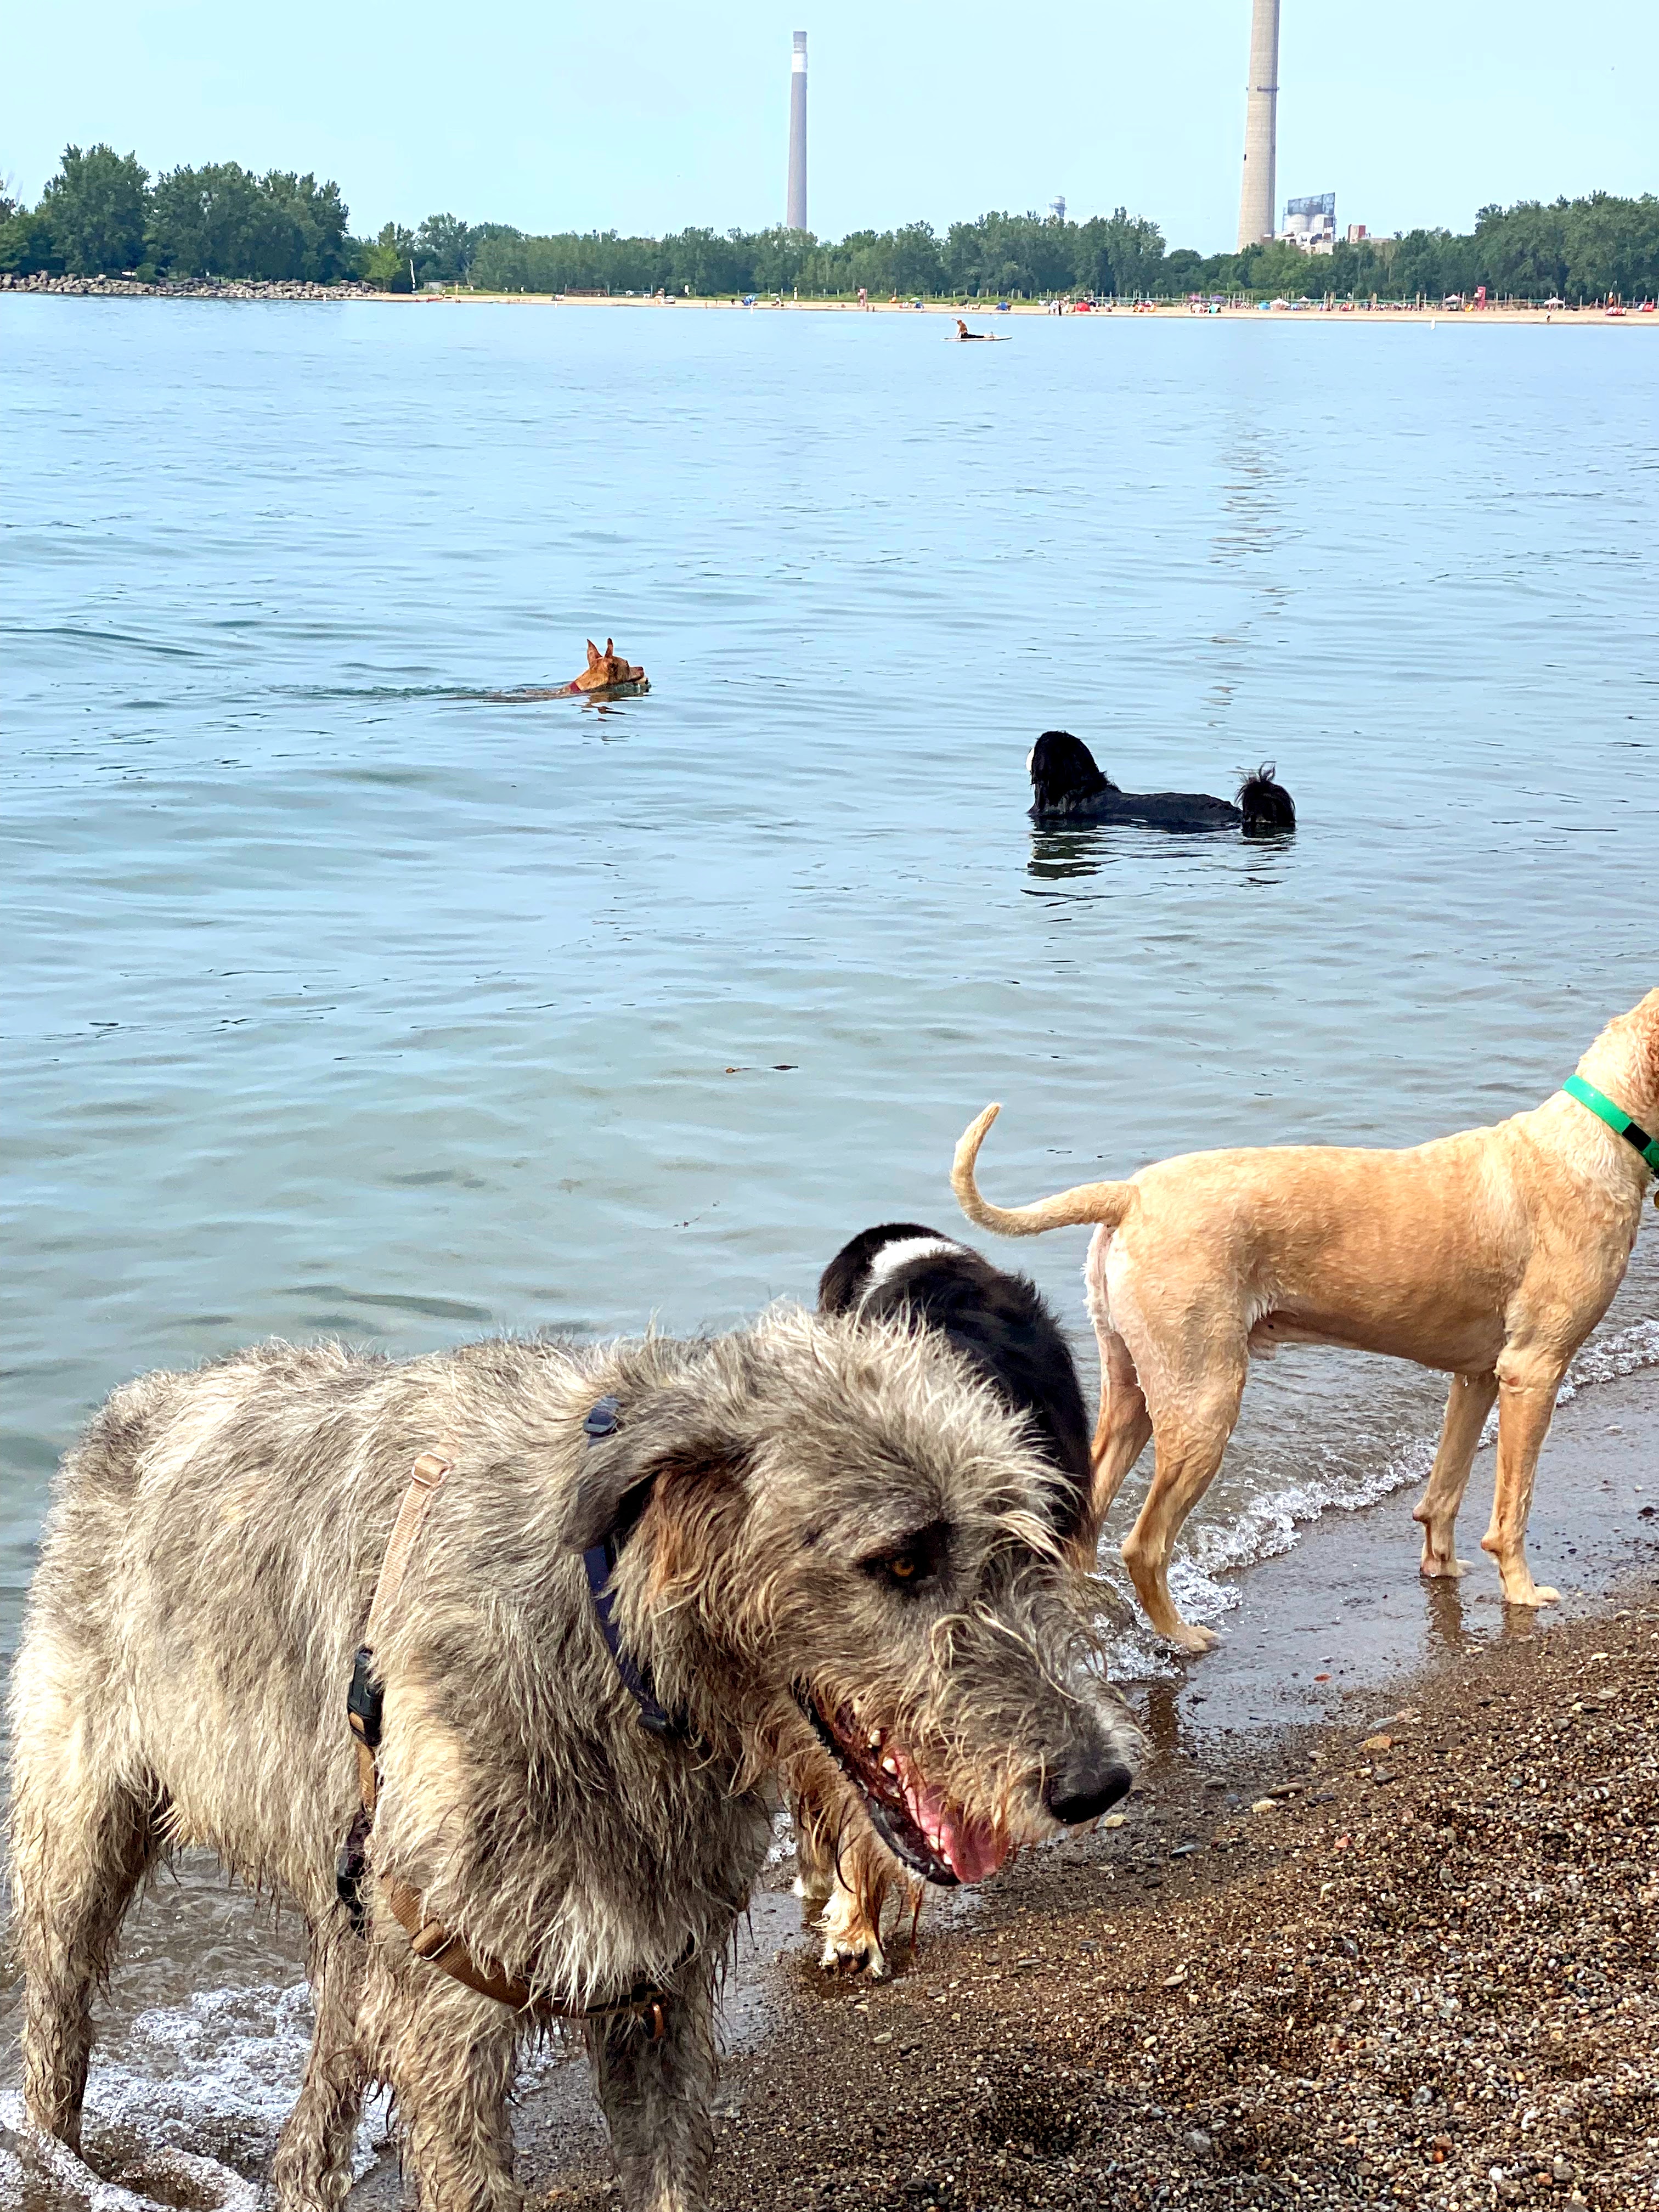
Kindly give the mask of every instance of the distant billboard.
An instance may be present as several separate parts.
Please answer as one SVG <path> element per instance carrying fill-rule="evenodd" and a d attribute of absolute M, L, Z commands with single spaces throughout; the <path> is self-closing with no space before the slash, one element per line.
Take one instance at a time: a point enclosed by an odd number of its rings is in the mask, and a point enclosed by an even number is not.
<path fill-rule="evenodd" d="M 1334 191 L 1322 194 L 1291 199 L 1285 204 L 1285 228 L 1292 228 L 1292 219 L 1298 217 L 1306 219 L 1310 228 L 1318 219 L 1323 218 L 1334 227 L 1336 198 Z"/>

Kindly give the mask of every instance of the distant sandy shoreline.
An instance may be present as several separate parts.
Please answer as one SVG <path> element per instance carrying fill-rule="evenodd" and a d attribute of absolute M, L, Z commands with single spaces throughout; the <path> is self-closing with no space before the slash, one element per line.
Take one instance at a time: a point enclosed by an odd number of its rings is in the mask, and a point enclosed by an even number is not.
<path fill-rule="evenodd" d="M 943 301 L 908 301 L 757 298 L 752 307 L 738 298 L 461 291 L 390 294 L 362 285 L 198 280 L 148 283 L 130 278 L 0 276 L 0 293 L 59 297 L 366 303 L 435 308 L 476 305 L 507 307 L 848 314 L 929 315 L 994 327 L 1006 317 L 1058 319 L 1054 306 L 1036 301 L 1012 302 L 1007 307 Z M 1450 320 L 1555 327 L 1659 328 L 1659 313 L 1650 310 L 1497 306 L 1463 308 L 1395 303 L 1317 302 L 1208 306 L 1182 300 L 1065 310 L 1065 319 L 1078 321 L 1160 319 L 1401 321 L 1419 324 Z"/>

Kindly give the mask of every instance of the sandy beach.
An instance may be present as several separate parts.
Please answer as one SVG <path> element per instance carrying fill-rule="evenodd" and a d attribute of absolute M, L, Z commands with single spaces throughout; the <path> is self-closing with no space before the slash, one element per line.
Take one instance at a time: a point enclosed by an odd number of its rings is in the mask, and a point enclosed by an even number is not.
<path fill-rule="evenodd" d="M 1633 307 L 1611 313 L 1601 307 L 1552 310 L 1520 307 L 1486 307 L 1460 311 L 1437 302 L 1423 307 L 1382 301 L 1374 307 L 1350 301 L 1306 301 L 1201 307 L 1184 299 L 1104 306 L 1080 312 L 1066 307 L 1066 319 L 1079 321 L 1138 318 L 1206 318 L 1429 322 L 1449 320 L 1546 326 L 1659 327 L 1659 314 Z M 920 313 L 994 325 L 1008 316 L 1060 319 L 1051 304 L 1021 300 L 1000 309 L 994 302 L 911 301 L 757 298 L 752 308 L 732 298 L 674 298 L 455 292 L 396 296 L 405 304 L 491 304 L 734 311 L 750 313 L 872 313 L 911 316 Z"/>
<path fill-rule="evenodd" d="M 148 283 L 124 277 L 16 276 L 0 275 L 0 292 L 68 297 L 157 297 L 199 301 L 267 301 L 391 304 L 406 307 L 503 306 L 845 314 L 928 315 L 996 324 L 1005 317 L 1060 319 L 1054 304 L 1040 301 L 976 301 L 756 297 L 714 296 L 494 292 L 468 289 L 392 294 L 360 285 L 203 280 Z M 1383 301 L 1372 305 L 1346 300 L 1202 305 L 1183 299 L 1112 302 L 1084 310 L 1065 305 L 1065 316 L 1079 321 L 1132 318 L 1278 318 L 1437 322 L 1449 319 L 1556 327 L 1659 327 L 1659 313 L 1635 305 L 1610 311 L 1601 306 L 1559 309 L 1497 305 L 1449 309 L 1439 301 L 1424 305 Z"/>

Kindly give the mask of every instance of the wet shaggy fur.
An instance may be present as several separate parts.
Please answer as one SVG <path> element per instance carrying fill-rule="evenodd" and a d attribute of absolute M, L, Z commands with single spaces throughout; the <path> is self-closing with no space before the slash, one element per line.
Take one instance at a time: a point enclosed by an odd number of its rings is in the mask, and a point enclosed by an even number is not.
<path fill-rule="evenodd" d="M 1054 1493 L 1054 1533 L 1066 1545 L 1080 1546 L 1079 1564 L 1091 1565 L 1090 1424 L 1072 1352 L 1056 1318 L 1030 1279 L 999 1269 L 973 1249 L 922 1224 L 889 1222 L 859 1233 L 836 1255 L 820 1278 L 817 1312 L 927 1328 L 940 1334 L 982 1373 L 1012 1411 L 1026 1418 L 1034 1443 L 1064 1480 Z M 907 1902 L 913 1918 L 921 1909 L 923 1890 L 908 1878 L 846 1794 L 824 1795 L 810 1768 L 788 1791 L 799 1853 L 797 1887 L 807 1923 L 824 1937 L 821 1964 L 830 1970 L 885 1975 L 883 1912 L 894 1892 Z"/>
<path fill-rule="evenodd" d="M 364 2086 L 387 2082 L 422 2212 L 516 2212 L 507 2104 L 526 2021 L 416 1959 L 373 1879 L 367 1938 L 354 1936 L 334 1893 L 335 1853 L 358 1800 L 344 1691 L 411 1462 L 430 1449 L 456 1463 L 425 1521 L 376 1656 L 386 1705 L 372 1868 L 401 1875 L 475 1956 L 558 1998 L 601 2005 L 648 1981 L 665 1993 L 665 2036 L 626 2016 L 583 2030 L 629 2206 L 674 2212 L 699 2203 L 711 2148 L 712 1988 L 769 1835 L 769 1776 L 817 1749 L 798 1698 L 890 1732 L 932 1785 L 1013 1844 L 1052 1832 L 1054 1776 L 1123 1755 L 1128 1734 L 1073 1668 L 1081 1613 L 1051 1534 L 1054 1474 L 991 1392 L 940 1340 L 777 1311 L 745 1333 L 695 1343 L 655 1339 L 596 1349 L 495 1340 L 397 1364 L 326 1346 L 264 1346 L 187 1374 L 155 1373 L 114 1393 L 64 1462 L 11 1692 L 13 1940 L 27 1979 L 22 2075 L 28 2120 L 76 2145 L 91 2040 L 91 2001 L 144 1875 L 176 1845 L 207 1845 L 242 1880 L 293 1898 L 306 1917 L 317 2021 L 307 2074 L 270 2177 L 282 2212 L 339 2206 Z M 621 1635 L 688 1735 L 667 1742 L 646 1733 L 603 1639 L 579 1554 L 611 1528 L 632 1523 L 615 1577 Z M 884 1562 L 920 1526 L 942 1531 L 937 1574 L 899 1588 Z M 615 1435 L 589 1445 L 582 1418 L 607 1393 L 621 1406 Z"/>
<path fill-rule="evenodd" d="M 1297 821 L 1291 796 L 1276 781 L 1274 767 L 1268 763 L 1242 779 L 1236 804 L 1203 793 L 1133 793 L 1121 791 L 1097 765 L 1089 748 L 1068 732 L 1049 730 L 1040 736 L 1027 761 L 1034 793 L 1030 819 L 1044 827 L 1087 826 L 1129 822 L 1181 832 L 1241 828 L 1247 836 L 1267 836 L 1293 830 Z"/>

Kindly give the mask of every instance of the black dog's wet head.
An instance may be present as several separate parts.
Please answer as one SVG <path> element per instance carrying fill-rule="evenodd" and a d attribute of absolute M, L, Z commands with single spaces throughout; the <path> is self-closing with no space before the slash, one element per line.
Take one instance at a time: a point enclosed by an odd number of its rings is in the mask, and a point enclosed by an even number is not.
<path fill-rule="evenodd" d="M 1276 763 L 1265 763 L 1251 773 L 1242 772 L 1237 800 L 1243 815 L 1245 836 L 1266 836 L 1295 830 L 1297 815 L 1290 793 L 1276 781 Z"/>
<path fill-rule="evenodd" d="M 1027 760 L 1036 809 L 1045 811 L 1117 788 L 1098 767 L 1088 747 L 1069 732 L 1048 730 L 1039 737 Z"/>

